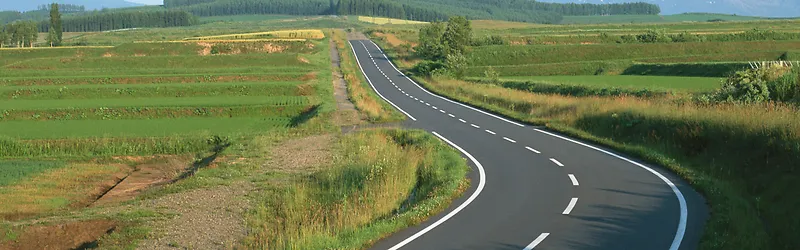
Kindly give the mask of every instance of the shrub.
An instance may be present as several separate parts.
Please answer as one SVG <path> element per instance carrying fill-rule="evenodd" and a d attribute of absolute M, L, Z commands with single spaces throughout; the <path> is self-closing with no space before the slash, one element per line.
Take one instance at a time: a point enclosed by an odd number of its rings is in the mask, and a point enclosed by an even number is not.
<path fill-rule="evenodd" d="M 485 72 L 484 73 L 484 77 L 485 77 L 494 83 L 500 82 L 499 81 L 499 74 L 494 68 L 494 67 L 489 66 Z"/>
<path fill-rule="evenodd" d="M 791 86 L 793 80 L 786 80 L 788 75 L 786 67 L 776 66 L 757 69 L 752 69 L 736 72 L 725 80 L 721 89 L 716 92 L 716 100 L 722 102 L 755 103 L 759 103 L 771 100 L 778 100 L 771 97 L 782 98 L 795 89 Z M 771 94 L 770 90 L 778 92 Z"/>
<path fill-rule="evenodd" d="M 786 73 L 780 77 L 767 83 L 770 93 L 771 100 L 783 102 L 788 102 L 793 101 L 800 97 L 797 92 L 800 91 L 800 86 L 798 86 L 798 78 L 800 75 L 800 70 L 794 70 L 794 71 Z"/>
<path fill-rule="evenodd" d="M 669 35 L 668 36 L 664 30 L 648 30 L 647 32 L 643 34 L 637 35 L 636 39 L 640 42 L 645 43 L 665 43 L 672 42 L 672 40 Z"/>
<path fill-rule="evenodd" d="M 464 76 L 468 68 L 468 61 L 466 57 L 460 54 L 452 54 L 447 56 L 445 63 L 447 70 L 457 79 L 462 79 Z"/>
<path fill-rule="evenodd" d="M 430 76 L 432 75 L 434 71 L 445 68 L 445 64 L 443 62 L 439 61 L 433 61 L 425 60 L 418 63 L 410 70 L 416 74 L 424 76 Z"/>

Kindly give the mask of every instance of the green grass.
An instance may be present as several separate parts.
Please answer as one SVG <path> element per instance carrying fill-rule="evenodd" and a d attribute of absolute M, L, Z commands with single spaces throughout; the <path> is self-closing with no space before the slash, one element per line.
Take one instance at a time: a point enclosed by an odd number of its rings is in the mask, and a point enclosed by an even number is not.
<path fill-rule="evenodd" d="M 223 70 L 219 73 L 208 72 L 204 74 L 197 74 L 196 70 L 185 69 L 186 74 L 175 73 L 173 68 L 167 75 L 164 71 L 155 69 L 145 70 L 130 69 L 123 74 L 110 75 L 102 70 L 97 70 L 97 75 L 87 75 L 72 71 L 62 71 L 67 74 L 59 73 L 58 77 L 48 76 L 39 77 L 32 75 L 5 77 L 0 78 L 0 86 L 25 86 L 48 85 L 72 85 L 95 84 L 101 85 L 124 84 L 148 84 L 171 83 L 212 83 L 235 82 L 269 82 L 310 80 L 311 71 L 307 68 L 294 68 L 271 67 L 267 68 L 249 68 L 253 73 L 242 72 L 238 69 L 231 69 Z"/>
<path fill-rule="evenodd" d="M 584 45 L 542 45 L 520 46 L 485 46 L 474 48 L 467 56 L 472 66 L 521 65 L 528 64 L 610 60 L 659 58 L 663 57 L 741 53 L 748 52 L 777 51 L 785 51 L 800 48 L 800 41 L 760 41 L 756 42 L 704 42 L 649 44 L 606 44 Z"/>
<path fill-rule="evenodd" d="M 750 21 L 763 19 L 759 17 L 743 16 L 720 14 L 693 14 L 657 15 L 625 15 L 603 16 L 564 16 L 562 24 L 598 24 L 621 23 L 658 23 L 681 22 L 704 22 L 717 19 L 727 21 Z"/>
<path fill-rule="evenodd" d="M 522 81 L 527 81 L 536 83 L 558 85 L 572 85 L 601 88 L 651 89 L 652 90 L 677 91 L 696 92 L 705 92 L 714 90 L 720 87 L 722 78 L 702 77 L 651 76 L 613 75 L 601 75 L 599 76 L 528 76 L 502 77 L 501 80 Z"/>
<path fill-rule="evenodd" d="M 184 135 L 189 135 L 199 133 L 229 134 L 262 133 L 271 129 L 288 127 L 292 125 L 292 118 L 270 117 L 261 118 L 255 117 L 244 117 L 242 118 L 195 118 L 163 119 L 109 120 L 79 120 L 57 121 L 12 121 L 0 122 L 0 136 L 24 139 L 46 139 L 100 137 L 150 137 Z"/>
<path fill-rule="evenodd" d="M 22 109 L 26 110 L 47 109 L 91 108 L 112 107 L 208 107 L 231 106 L 258 105 L 272 105 L 276 106 L 297 105 L 303 105 L 308 103 L 307 97 L 297 96 L 214 96 L 212 97 L 164 97 L 142 98 L 120 98 L 98 99 L 79 99 L 57 100 L 4 100 L 0 101 L 0 106 L 5 110 L 9 110 Z"/>
<path fill-rule="evenodd" d="M 57 85 L 24 87 L 14 86 L 0 86 L 0 97 L 15 100 L 76 99 L 131 98 L 156 97 L 196 97 L 203 96 L 207 97 L 220 96 L 286 96 L 313 95 L 314 91 L 309 85 L 299 86 L 303 82 L 234 82 L 232 83 L 201 83 L 187 84 L 175 83 L 153 84 L 141 84 L 137 85 L 123 84 L 93 85 L 61 86 Z"/>
<path fill-rule="evenodd" d="M 289 54 L 278 53 L 274 54 L 257 54 L 235 55 L 201 56 L 157 56 L 135 57 L 107 57 L 109 58 L 98 57 L 55 59 L 47 58 L 31 59 L 18 63 L 5 66 L 5 70 L 33 70 L 72 69 L 78 71 L 83 71 L 89 69 L 101 69 L 111 71 L 128 70 L 134 68 L 139 69 L 162 68 L 184 68 L 195 69 L 214 68 L 219 69 L 252 66 L 252 65 L 265 66 L 302 66 L 306 64 L 299 61 L 296 54 Z"/>
<path fill-rule="evenodd" d="M 0 161 L 0 186 L 5 186 L 10 185 L 29 176 L 31 176 L 48 170 L 62 167 L 66 165 L 64 162 L 50 161 Z"/>
<path fill-rule="evenodd" d="M 215 106 L 189 107 L 148 107 L 88 108 L 67 108 L 36 110 L 0 110 L 0 121 L 41 121 L 64 120 L 114 120 L 183 118 L 198 117 L 215 118 L 252 117 L 293 118 L 316 108 L 311 105 L 286 105 L 282 106 L 268 105 L 249 105 L 245 106 L 213 107 Z"/>
<path fill-rule="evenodd" d="M 361 249 L 369 246 L 372 242 L 398 230 L 417 224 L 447 207 L 450 201 L 458 196 L 467 185 L 465 177 L 469 168 L 459 153 L 428 133 L 421 131 L 377 130 L 344 136 L 338 144 L 337 155 L 332 167 L 299 179 L 292 185 L 269 190 L 257 200 L 257 209 L 251 211 L 248 220 L 257 229 L 245 242 L 248 248 L 269 249 Z"/>

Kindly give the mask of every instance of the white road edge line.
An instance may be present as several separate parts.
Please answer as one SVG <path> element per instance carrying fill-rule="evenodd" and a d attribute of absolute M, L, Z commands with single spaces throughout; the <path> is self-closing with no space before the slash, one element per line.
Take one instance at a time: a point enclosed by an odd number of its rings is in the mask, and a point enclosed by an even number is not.
<path fill-rule="evenodd" d="M 579 186 L 579 183 L 577 179 L 574 174 L 568 174 L 569 177 L 574 187 L 575 186 Z"/>
<path fill-rule="evenodd" d="M 504 140 L 514 143 L 516 143 L 516 141 L 506 137 L 503 137 Z"/>
<path fill-rule="evenodd" d="M 533 152 L 537 154 L 541 154 L 541 152 L 534 149 L 530 147 L 526 147 L 528 146 L 524 147 L 528 150 Z"/>
<path fill-rule="evenodd" d="M 492 134 L 492 135 L 496 135 L 496 133 L 490 130 L 485 130 L 486 132 Z"/>
<path fill-rule="evenodd" d="M 545 238 L 549 236 L 549 233 L 542 233 L 532 242 L 523 249 L 524 250 L 531 250 L 535 248 L 538 245 L 545 240 Z"/>
<path fill-rule="evenodd" d="M 383 99 L 390 104 L 414 121 L 418 120 L 412 116 L 396 105 L 383 96 L 375 87 L 365 72 L 362 66 L 354 49 L 352 42 L 349 42 L 351 46 L 351 49 L 362 73 L 368 81 L 370 85 L 376 93 L 377 94 Z M 367 51 L 366 46 L 362 43 L 361 43 Z"/>
<path fill-rule="evenodd" d="M 550 158 L 550 162 L 551 161 L 557 165 L 561 167 L 564 167 L 564 165 L 560 162 L 557 160 L 553 158 Z"/>
<path fill-rule="evenodd" d="M 446 221 L 458 213 L 475 200 L 484 188 L 486 181 L 485 171 L 483 167 L 473 156 L 463 149 L 436 132 L 431 132 L 436 136 L 458 150 L 469 158 L 475 165 L 478 169 L 479 173 L 479 183 L 477 188 L 467 200 L 452 211 L 432 224 L 392 247 L 388 250 L 396 250 L 400 248 L 423 235 Z"/>
<path fill-rule="evenodd" d="M 425 92 L 431 95 L 452 103 L 458 105 L 465 107 L 472 110 L 495 118 L 506 122 L 512 124 L 522 127 L 525 127 L 525 125 L 515 122 L 509 120 L 501 117 L 470 106 L 443 97 L 430 92 L 426 89 L 417 84 L 417 83 L 404 74 L 391 62 L 381 48 L 371 40 L 370 41 L 381 53 L 384 57 L 396 71 L 419 88 Z"/>
<path fill-rule="evenodd" d="M 574 208 L 578 200 L 578 198 L 572 198 L 569 203 L 565 210 L 561 213 L 564 215 L 567 215 L 571 213 L 571 212 Z"/>
<path fill-rule="evenodd" d="M 684 196 L 676 185 L 663 175 L 649 167 L 637 162 L 618 155 L 607 151 L 581 142 L 552 133 L 538 129 L 534 129 L 535 131 L 568 141 L 580 145 L 587 147 L 635 165 L 648 171 L 656 176 L 666 183 L 672 190 L 678 199 L 680 208 L 680 218 L 676 234 L 671 245 L 670 250 L 678 250 L 684 237 L 687 224 L 688 210 L 686 201 Z"/>

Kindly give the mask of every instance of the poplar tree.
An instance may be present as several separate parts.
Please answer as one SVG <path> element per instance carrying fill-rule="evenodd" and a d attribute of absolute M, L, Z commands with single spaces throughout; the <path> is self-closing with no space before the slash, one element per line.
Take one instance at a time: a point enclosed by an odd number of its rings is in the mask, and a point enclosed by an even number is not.
<path fill-rule="evenodd" d="M 59 4 L 53 2 L 50 6 L 50 25 L 49 29 L 50 31 L 48 35 L 48 40 L 51 46 L 60 46 L 62 42 L 63 34 L 63 29 L 62 25 L 61 14 L 59 10 Z"/>

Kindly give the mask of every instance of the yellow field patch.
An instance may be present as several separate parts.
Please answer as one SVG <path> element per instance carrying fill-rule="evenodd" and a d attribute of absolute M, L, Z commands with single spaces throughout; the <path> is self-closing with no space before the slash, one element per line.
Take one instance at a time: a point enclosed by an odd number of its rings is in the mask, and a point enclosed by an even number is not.
<path fill-rule="evenodd" d="M 361 21 L 380 25 L 385 24 L 427 24 L 428 22 L 415 21 L 399 19 L 387 18 L 377 17 L 373 17 L 359 16 L 357 20 Z"/>
<path fill-rule="evenodd" d="M 295 39 L 284 39 L 278 38 L 276 39 L 249 39 L 227 40 L 202 40 L 203 42 L 214 43 L 234 43 L 257 42 L 278 42 L 282 41 L 287 42 L 303 42 L 308 40 L 303 38 Z M 198 40 L 178 40 L 176 41 L 134 41 L 134 43 L 194 43 Z"/>
<path fill-rule="evenodd" d="M 263 32 L 236 34 L 222 35 L 187 38 L 183 40 L 230 40 L 253 39 L 322 39 L 326 37 L 321 30 L 309 29 L 307 30 L 287 30 Z"/>

